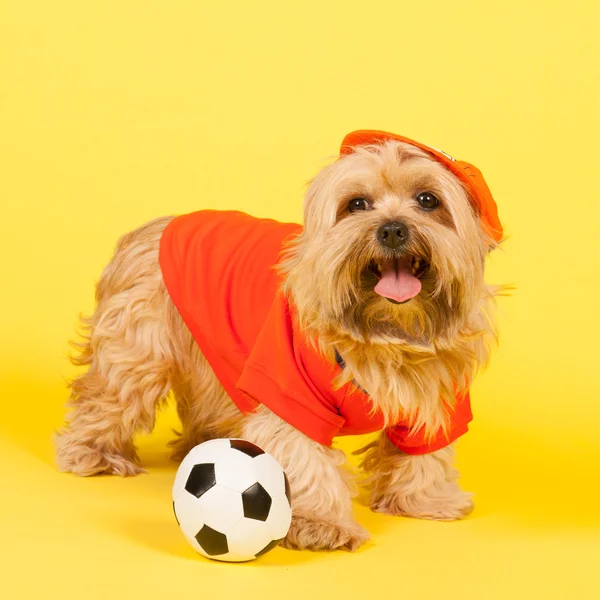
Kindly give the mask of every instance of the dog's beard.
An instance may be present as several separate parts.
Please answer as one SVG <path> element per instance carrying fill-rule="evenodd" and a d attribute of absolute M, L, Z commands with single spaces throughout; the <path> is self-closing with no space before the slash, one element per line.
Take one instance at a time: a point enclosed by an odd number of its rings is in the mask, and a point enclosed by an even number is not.
<path fill-rule="evenodd" d="M 457 316 L 451 309 L 459 309 L 461 282 L 445 274 L 427 239 L 412 232 L 413 241 L 401 250 L 395 252 L 385 251 L 370 239 L 356 240 L 347 256 L 339 252 L 339 265 L 331 271 L 331 296 L 323 302 L 340 328 L 361 341 L 400 341 L 413 345 L 430 345 L 432 340 L 445 337 Z M 396 294 L 382 285 L 385 278 L 396 278 Z M 419 286 L 419 292 L 410 297 Z"/>
<path fill-rule="evenodd" d="M 412 223 L 410 229 L 410 241 L 398 251 L 385 250 L 377 241 L 375 235 L 378 223 L 374 222 L 365 227 L 354 222 L 330 232 L 326 239 L 309 244 L 300 237 L 296 244 L 295 271 L 298 276 L 292 278 L 291 292 L 297 305 L 301 307 L 305 326 L 309 329 L 325 331 L 330 335 L 349 335 L 358 342 L 404 344 L 414 348 L 449 345 L 464 321 L 482 283 L 478 273 L 482 268 L 474 265 L 467 252 L 451 235 L 441 235 Z M 417 280 L 421 288 L 415 296 L 402 303 L 386 297 L 377 289 L 382 280 L 381 273 L 395 264 L 397 269 L 406 271 L 398 293 L 410 294 L 411 277 Z"/>

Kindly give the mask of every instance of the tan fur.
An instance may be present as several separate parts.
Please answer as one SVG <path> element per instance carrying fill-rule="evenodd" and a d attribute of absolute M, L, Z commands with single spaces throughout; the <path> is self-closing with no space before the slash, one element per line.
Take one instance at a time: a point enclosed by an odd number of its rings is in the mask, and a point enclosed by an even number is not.
<path fill-rule="evenodd" d="M 484 257 L 494 245 L 485 235 L 462 186 L 447 170 L 416 148 L 395 142 L 361 148 L 322 170 L 309 187 L 306 198 L 304 231 L 290 244 L 280 268 L 284 288 L 296 306 L 300 325 L 318 350 L 332 362 L 337 348 L 347 366 L 332 384 L 340 387 L 352 379 L 369 391 L 375 409 L 381 410 L 388 424 L 402 418 L 432 434 L 445 425 L 447 408 L 454 403 L 456 387 L 467 390 L 477 370 L 486 364 L 496 337 L 492 313 L 496 289 L 484 284 Z M 88 369 L 72 382 L 68 424 L 56 437 L 58 467 L 83 476 L 101 473 L 133 475 L 142 471 L 132 442 L 135 431 L 151 431 L 157 408 L 173 390 L 183 429 L 174 443 L 174 457 L 179 460 L 195 445 L 209 438 L 240 436 L 258 444 L 277 459 L 288 473 L 292 493 L 293 523 L 284 545 L 290 548 L 356 549 L 369 535 L 353 520 L 351 500 L 356 491 L 341 451 L 320 446 L 265 409 L 243 418 L 222 388 L 170 300 L 162 280 L 158 259 L 159 238 L 169 219 L 163 217 L 123 237 L 97 285 L 97 306 L 94 315 L 84 322 L 84 338 L 74 362 Z M 369 501 L 374 510 L 424 518 L 459 519 L 472 509 L 471 497 L 460 489 L 451 446 L 422 457 L 402 454 L 383 435 L 363 450 Z M 379 225 L 392 219 L 401 219 L 411 230 L 408 252 L 428 258 L 432 273 L 423 280 L 423 291 L 406 305 L 394 305 L 374 293 L 363 273 L 370 261 L 383 257 L 374 235 Z M 423 189 L 436 194 L 444 203 L 439 214 L 421 212 L 413 198 Z M 348 201 L 357 195 L 369 198 L 375 210 L 348 215 Z"/>
<path fill-rule="evenodd" d="M 393 446 L 385 434 L 381 434 L 377 440 L 356 453 L 366 453 L 360 467 L 368 474 L 363 483 L 366 489 L 370 492 L 369 503 L 374 511 L 390 514 L 437 520 L 452 520 L 459 519 L 469 514 L 473 510 L 472 494 L 462 491 L 458 485 L 459 471 L 453 467 L 454 450 L 452 445 L 427 455 L 413 456 L 401 453 Z"/>

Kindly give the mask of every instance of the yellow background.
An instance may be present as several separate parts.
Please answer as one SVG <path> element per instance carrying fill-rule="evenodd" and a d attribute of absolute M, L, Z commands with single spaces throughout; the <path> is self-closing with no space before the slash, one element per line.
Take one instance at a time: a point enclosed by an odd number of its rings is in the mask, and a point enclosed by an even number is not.
<path fill-rule="evenodd" d="M 72 1 L 0 1 L 0 383 L 0 598 L 386 598 L 598 598 L 600 562 L 598 308 L 599 216 L 598 173 L 600 44 L 598 3 L 507 0 L 499 2 L 347 2 L 327 0 L 226 2 L 136 0 Z M 516 296 L 500 301 L 502 342 L 490 369 L 480 376 L 473 391 L 476 420 L 459 447 L 464 486 L 476 492 L 477 511 L 464 522 L 445 524 L 386 517 L 357 506 L 357 517 L 373 533 L 373 541 L 357 554 L 275 551 L 252 565 L 222 565 L 197 557 L 181 537 L 170 510 L 170 487 L 175 469 L 164 448 L 175 416 L 167 411 L 154 435 L 140 440 L 142 458 L 151 474 L 128 480 L 107 477 L 83 480 L 56 472 L 49 435 L 62 422 L 66 379 L 74 372 L 65 358 L 78 313 L 93 309 L 93 285 L 120 234 L 156 216 L 205 208 L 235 208 L 281 219 L 300 219 L 304 183 L 335 153 L 344 134 L 356 128 L 384 128 L 426 142 L 473 163 L 483 171 L 498 202 L 509 239 L 489 264 L 489 281 L 517 284 Z"/>

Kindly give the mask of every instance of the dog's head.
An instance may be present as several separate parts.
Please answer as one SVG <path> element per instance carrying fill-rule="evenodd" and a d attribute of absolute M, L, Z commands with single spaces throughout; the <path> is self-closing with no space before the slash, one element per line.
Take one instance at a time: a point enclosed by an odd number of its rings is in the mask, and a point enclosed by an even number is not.
<path fill-rule="evenodd" d="M 449 344 L 472 313 L 477 310 L 487 292 L 483 277 L 485 256 L 496 244 L 486 229 L 468 188 L 447 168 L 429 153 L 414 145 L 393 140 L 383 140 L 379 143 L 358 146 L 322 170 L 311 183 L 306 194 L 303 232 L 290 246 L 288 259 L 282 264 L 286 290 L 291 296 L 303 324 L 311 329 L 339 335 L 349 335 L 357 341 L 406 343 L 412 345 Z"/>

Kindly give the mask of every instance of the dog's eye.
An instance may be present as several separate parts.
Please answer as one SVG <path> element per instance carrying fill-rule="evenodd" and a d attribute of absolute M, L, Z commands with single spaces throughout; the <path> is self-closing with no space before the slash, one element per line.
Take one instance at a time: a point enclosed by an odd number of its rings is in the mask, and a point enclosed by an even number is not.
<path fill-rule="evenodd" d="M 435 209 L 439 205 L 439 201 L 436 196 L 428 192 L 424 192 L 417 195 L 417 200 L 420 206 L 425 210 L 429 211 Z"/>
<path fill-rule="evenodd" d="M 362 197 L 358 197 L 350 200 L 348 204 L 348 209 L 350 213 L 361 211 L 370 210 L 371 206 L 368 200 Z"/>

